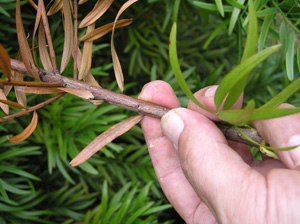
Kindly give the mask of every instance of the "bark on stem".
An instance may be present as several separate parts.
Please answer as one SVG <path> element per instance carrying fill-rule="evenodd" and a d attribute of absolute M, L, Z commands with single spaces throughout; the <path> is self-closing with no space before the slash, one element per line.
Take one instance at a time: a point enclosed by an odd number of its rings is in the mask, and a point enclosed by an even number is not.
<path fill-rule="evenodd" d="M 68 78 L 52 72 L 48 72 L 41 69 L 39 69 L 39 73 L 41 80 L 45 82 L 56 83 L 60 83 L 60 86 L 66 88 L 82 90 L 87 90 L 91 92 L 94 96 L 96 100 L 103 100 L 108 103 L 127 109 L 134 111 L 147 116 L 151 116 L 156 118 L 160 118 L 171 109 L 150 102 L 138 99 L 125 95 L 101 88 L 89 85 L 80 81 Z M 217 124 L 224 135 L 228 140 L 239 142 L 243 143 L 248 145 L 257 147 L 257 145 L 243 137 L 237 129 L 233 127 L 228 127 L 221 125 Z M 25 74 L 32 77 L 27 71 L 25 66 L 22 62 L 12 59 L 11 60 L 11 64 L 12 70 Z M 251 129 L 245 128 L 246 129 L 241 129 L 248 137 L 256 142 L 261 143 L 263 140 L 259 135 L 255 129 Z"/>

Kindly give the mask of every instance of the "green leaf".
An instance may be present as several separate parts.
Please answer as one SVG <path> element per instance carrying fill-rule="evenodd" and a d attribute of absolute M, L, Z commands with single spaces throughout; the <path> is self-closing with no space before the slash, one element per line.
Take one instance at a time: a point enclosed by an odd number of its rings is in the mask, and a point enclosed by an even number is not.
<path fill-rule="evenodd" d="M 40 151 L 37 151 L 41 148 L 38 146 L 33 146 L 35 147 L 30 147 L 16 148 L 5 152 L 1 154 L 0 155 L 0 160 L 1 160 L 13 157 L 20 156 L 38 155 L 42 154 L 41 153 Z"/>
<path fill-rule="evenodd" d="M 172 22 L 176 22 L 178 17 L 178 13 L 181 0 L 175 0 L 174 2 L 172 14 Z"/>
<path fill-rule="evenodd" d="M 293 114 L 298 113 L 300 112 L 300 107 L 295 107 L 297 108 L 285 108 L 273 109 L 275 108 L 267 109 L 255 109 L 253 112 L 249 121 L 262 120 L 280 117 L 289 115 Z M 244 111 L 245 110 L 241 109 L 239 110 L 229 110 L 223 111 L 218 113 L 218 116 L 221 120 L 226 121 L 230 121 L 235 118 L 241 117 Z"/>
<path fill-rule="evenodd" d="M 204 51 L 205 50 L 220 32 L 223 28 L 227 26 L 229 22 L 229 19 L 227 19 L 221 23 L 210 35 L 205 42 L 203 46 Z"/>
<path fill-rule="evenodd" d="M 175 76 L 179 85 L 183 91 L 187 96 L 190 99 L 197 105 L 203 109 L 211 113 L 214 113 L 208 109 L 199 102 L 194 96 L 186 83 L 181 71 L 177 54 L 176 39 L 176 33 L 177 27 L 175 22 L 172 27 L 170 35 L 169 52 L 170 63 Z"/>
<path fill-rule="evenodd" d="M 288 28 L 285 22 L 286 21 L 283 21 L 280 26 L 280 30 L 279 35 L 280 41 L 282 45 L 282 47 L 285 53 L 287 52 L 288 44 L 288 36 L 289 36 L 288 32 Z"/>
<path fill-rule="evenodd" d="M 271 15 L 275 16 L 273 15 L 279 12 L 277 8 L 273 7 L 269 7 L 271 8 L 266 8 L 257 12 L 257 17 L 263 17 Z"/>
<path fill-rule="evenodd" d="M 294 79 L 294 49 L 295 43 L 295 33 L 294 31 L 289 35 L 288 42 L 288 46 L 286 56 L 286 66 L 287 76 L 290 81 L 293 81 Z"/>
<path fill-rule="evenodd" d="M 3 181 L 0 177 L 0 192 L 3 197 L 6 201 L 9 201 L 9 199 L 6 191 L 4 187 L 3 186 L 2 181 Z"/>
<path fill-rule="evenodd" d="M 269 101 L 265 104 L 258 109 L 263 109 L 276 108 L 281 104 L 283 103 L 290 97 L 297 92 L 300 88 L 300 77 L 293 82 L 288 85 L 288 86 L 275 96 Z"/>
<path fill-rule="evenodd" d="M 281 45 L 275 45 L 257 53 L 246 60 L 242 63 L 237 66 L 231 71 L 227 74 L 221 82 L 216 92 L 215 97 L 215 104 L 218 111 L 220 107 L 220 106 L 228 93 L 229 93 L 234 86 L 254 68 L 260 63 L 276 52 L 280 49 Z"/>
<path fill-rule="evenodd" d="M 246 7 L 238 2 L 239 1 L 233 0 L 226 0 L 226 2 L 234 7 L 238 8 L 239 9 L 243 9 Z"/>
<path fill-rule="evenodd" d="M 274 16 L 274 14 L 270 14 L 272 15 L 268 15 L 264 20 L 263 24 L 261 28 L 261 30 L 258 41 L 258 51 L 261 51 L 263 49 L 265 42 L 269 29 L 271 23 Z"/>
<path fill-rule="evenodd" d="M 239 16 L 241 9 L 237 8 L 234 8 L 231 15 L 230 20 L 228 32 L 229 36 L 232 33 L 234 28 Z M 244 4 L 245 0 L 238 0 L 237 2 L 242 5 Z"/>
<path fill-rule="evenodd" d="M 224 17 L 224 10 L 222 0 L 215 0 L 215 3 L 219 12 L 222 17 Z"/>
<path fill-rule="evenodd" d="M 108 200 L 108 185 L 106 179 L 103 183 L 102 188 L 101 204 L 101 210 L 103 215 L 105 214 L 107 210 Z"/>
<path fill-rule="evenodd" d="M 238 116 L 228 116 L 229 114 L 226 116 L 221 115 L 225 112 L 226 113 L 226 111 L 220 111 L 218 114 L 218 118 L 231 124 L 240 125 L 244 125 L 248 124 L 251 120 L 251 117 L 254 111 L 255 107 L 255 102 L 256 101 L 252 100 L 251 101 L 250 100 L 244 109 L 243 109 L 241 113 L 238 114 Z M 236 115 L 237 114 L 233 114 L 231 115 Z"/>
<path fill-rule="evenodd" d="M 40 181 L 42 180 L 38 177 L 30 173 L 16 167 L 12 166 L 4 166 L 0 165 L 0 171 L 2 171 L 16 174 L 20 176 L 25 177 L 36 181 Z"/>
<path fill-rule="evenodd" d="M 218 11 L 218 9 L 216 5 L 216 4 L 207 3 L 198 1 L 193 1 L 193 4 L 199 8 L 211 11 Z M 223 8 L 224 12 L 232 12 L 233 9 L 235 9 L 231 6 L 224 6 Z"/>

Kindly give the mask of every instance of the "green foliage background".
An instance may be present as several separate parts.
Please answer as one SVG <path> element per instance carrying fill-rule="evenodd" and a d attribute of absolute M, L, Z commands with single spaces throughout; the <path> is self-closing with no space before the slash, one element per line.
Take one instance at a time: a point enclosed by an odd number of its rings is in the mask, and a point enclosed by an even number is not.
<path fill-rule="evenodd" d="M 104 148 L 87 162 L 77 168 L 70 167 L 68 163 L 74 156 L 98 135 L 112 125 L 132 115 L 129 111 L 106 104 L 97 106 L 70 95 L 66 95 L 60 99 L 38 111 L 39 117 L 38 128 L 27 141 L 15 145 L 8 142 L 5 136 L 19 133 L 28 123 L 30 115 L 0 125 L 0 223 L 181 223 L 181 220 L 165 199 L 157 181 L 145 144 L 141 128 L 137 126 Z M 170 68 L 168 56 L 169 32 L 174 21 L 178 22 L 178 52 L 183 73 L 191 90 L 195 91 L 205 86 L 219 83 L 224 75 L 237 65 L 241 58 L 247 30 L 247 1 L 224 1 L 224 18 L 215 4 L 201 5 L 204 1 L 140 0 L 126 11 L 126 17 L 134 18 L 133 24 L 116 32 L 117 48 L 125 76 L 125 95 L 137 96 L 144 84 L 152 80 L 161 79 L 170 83 L 184 107 L 189 102 L 181 91 Z M 256 68 L 251 74 L 248 86 L 245 91 L 245 103 L 254 98 L 258 106 L 266 102 L 290 83 L 286 73 L 286 51 L 274 55 Z M 295 30 L 296 38 L 293 43 L 287 42 L 286 46 L 293 44 L 298 43 L 299 8 L 295 1 L 289 0 L 277 2 L 264 0 L 258 7 L 258 22 L 261 34 L 265 29 L 267 17 L 270 25 L 259 47 L 269 46 L 280 41 L 280 26 L 285 19 L 297 28 L 288 26 L 288 34 Z M 113 74 L 109 43 L 111 37 L 108 35 L 95 42 L 92 71 L 103 87 L 118 92 Z M 11 57 L 15 57 L 18 50 L 15 26 L 15 0 L 0 0 L 0 42 L 8 51 Z M 50 17 L 50 24 L 58 61 L 62 51 L 63 33 L 60 15 Z M 34 22 L 34 10 L 26 1 L 22 1 L 22 15 L 26 32 L 31 33 Z M 125 1 L 115 1 L 110 11 L 104 15 L 99 24 L 113 21 L 116 12 Z M 236 23 L 230 27 L 233 12 L 229 10 L 230 2 L 237 2 L 244 6 L 236 18 Z M 83 18 L 95 3 L 91 1 L 79 7 L 79 18 Z M 32 96 L 28 98 L 28 105 L 34 105 L 50 96 Z M 298 93 L 288 101 L 296 105 L 300 105 Z M 297 59 L 297 51 L 294 60 L 294 76 L 298 78 Z M 72 74 L 72 62 L 63 74 Z M 79 30 L 80 36 L 84 33 Z M 10 98 L 15 98 L 11 93 Z"/>

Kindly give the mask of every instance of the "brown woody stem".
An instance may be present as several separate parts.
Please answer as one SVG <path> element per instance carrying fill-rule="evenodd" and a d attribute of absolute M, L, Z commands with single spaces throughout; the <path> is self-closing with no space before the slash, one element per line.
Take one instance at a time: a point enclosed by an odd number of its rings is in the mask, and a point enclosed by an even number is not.
<path fill-rule="evenodd" d="M 87 90 L 91 92 L 97 100 L 103 100 L 108 103 L 137 112 L 144 115 L 153 117 L 160 118 L 171 109 L 150 102 L 138 99 L 122 94 L 118 93 L 105 89 L 94 86 L 89 85 L 85 83 L 59 75 L 55 73 L 45 71 L 40 69 L 39 72 L 41 80 L 45 82 L 56 83 L 60 83 L 60 86 L 66 88 L 82 90 Z M 217 124 L 224 135 L 228 140 L 239 142 L 243 143 L 248 145 L 257 147 L 257 145 L 248 140 L 242 136 L 238 130 L 234 127 L 227 127 L 220 124 Z M 259 135 L 255 129 L 243 128 L 245 129 L 240 129 L 250 138 L 256 142 L 260 143 L 263 142 L 263 138 L 259 136 Z M 26 68 L 22 62 L 12 59 L 11 60 L 11 65 L 12 69 L 21 73 L 31 76 L 27 71 Z"/>

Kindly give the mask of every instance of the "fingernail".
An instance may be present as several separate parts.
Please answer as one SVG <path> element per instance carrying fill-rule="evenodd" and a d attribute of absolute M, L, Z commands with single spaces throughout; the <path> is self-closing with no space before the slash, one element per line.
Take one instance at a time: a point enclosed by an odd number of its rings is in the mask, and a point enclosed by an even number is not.
<path fill-rule="evenodd" d="M 294 164 L 294 168 L 299 169 L 300 171 L 300 135 L 293 135 L 289 140 L 287 144 L 288 147 L 294 146 L 298 146 L 298 147 L 290 151 L 290 155 L 292 160 Z"/>
<path fill-rule="evenodd" d="M 169 111 L 161 119 L 161 127 L 165 136 L 169 138 L 171 142 L 172 142 L 175 149 L 178 150 L 178 143 L 180 135 L 182 132 L 184 128 L 184 123 L 180 116 L 178 114 L 177 110 L 180 110 L 180 108 Z"/>
<path fill-rule="evenodd" d="M 208 88 L 205 93 L 205 97 L 209 97 L 214 96 L 215 93 L 218 87 L 219 86 L 213 86 L 209 88 Z"/>

